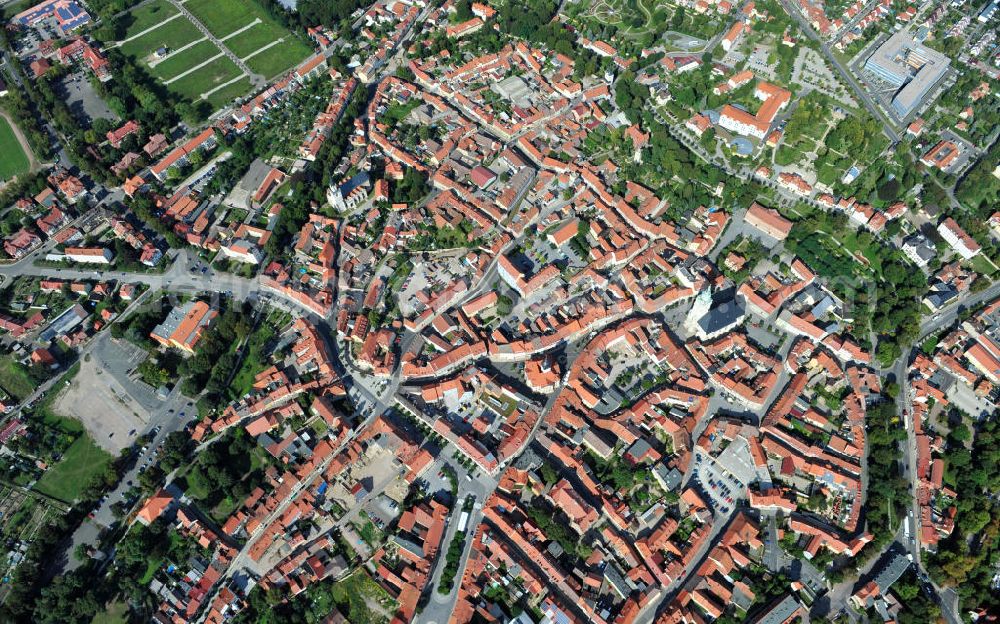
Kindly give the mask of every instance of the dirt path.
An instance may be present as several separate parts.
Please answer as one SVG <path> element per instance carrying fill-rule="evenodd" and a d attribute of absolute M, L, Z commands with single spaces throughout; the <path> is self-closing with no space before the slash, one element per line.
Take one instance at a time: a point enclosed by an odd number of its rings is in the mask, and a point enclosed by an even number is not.
<path fill-rule="evenodd" d="M 0 114 L 9 124 L 22 149 L 28 157 L 29 163 L 29 172 L 34 172 L 41 168 L 41 164 L 36 157 L 28 142 L 26 137 L 19 126 L 9 115 L 6 111 L 0 109 Z"/>

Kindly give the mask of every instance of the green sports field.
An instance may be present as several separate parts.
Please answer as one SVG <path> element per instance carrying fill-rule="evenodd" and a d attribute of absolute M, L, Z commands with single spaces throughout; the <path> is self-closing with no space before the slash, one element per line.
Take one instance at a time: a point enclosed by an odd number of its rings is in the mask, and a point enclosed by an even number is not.
<path fill-rule="evenodd" d="M 23 150 L 14 133 L 13 129 L 5 118 L 0 117 L 0 151 L 4 156 L 0 161 L 0 180 L 6 181 L 29 170 L 30 164 L 28 157 Z"/>

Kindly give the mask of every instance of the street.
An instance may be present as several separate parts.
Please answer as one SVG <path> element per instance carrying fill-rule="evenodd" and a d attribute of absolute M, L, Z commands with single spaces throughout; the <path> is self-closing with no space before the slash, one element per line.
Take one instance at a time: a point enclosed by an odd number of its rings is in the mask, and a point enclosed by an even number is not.
<path fill-rule="evenodd" d="M 899 143 L 901 137 L 894 127 L 849 71 L 832 52 L 829 46 L 816 32 L 795 5 L 789 0 L 781 0 L 782 5 L 788 14 L 795 18 L 803 32 L 811 39 L 818 43 L 822 53 L 827 60 L 837 71 L 843 81 L 847 83 L 856 97 L 876 120 L 882 125 L 883 131 L 893 144 Z"/>

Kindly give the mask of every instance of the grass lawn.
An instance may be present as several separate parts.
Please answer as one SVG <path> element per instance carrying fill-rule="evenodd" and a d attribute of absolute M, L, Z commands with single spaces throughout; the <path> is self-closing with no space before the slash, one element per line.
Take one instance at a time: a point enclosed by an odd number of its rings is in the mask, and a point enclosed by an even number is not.
<path fill-rule="evenodd" d="M 230 515 L 236 511 L 243 503 L 243 499 L 239 499 L 229 496 L 227 496 L 220 501 L 210 513 L 211 517 L 220 524 L 224 524 Z"/>
<path fill-rule="evenodd" d="M 239 76 L 241 72 L 237 66 L 227 57 L 220 57 L 196 71 L 168 85 L 170 90 L 196 101 L 204 93 Z"/>
<path fill-rule="evenodd" d="M 184 478 L 186 485 L 185 489 L 187 495 L 197 500 L 206 500 L 211 494 L 211 488 L 199 466 L 195 466 L 185 474 Z"/>
<path fill-rule="evenodd" d="M 0 14 L 4 19 L 5 21 L 15 15 L 29 8 L 35 4 L 32 0 L 17 0 L 0 8 Z"/>
<path fill-rule="evenodd" d="M 229 390 L 229 396 L 234 399 L 248 392 L 252 387 L 257 374 L 266 369 L 269 363 L 268 357 L 263 354 L 264 347 L 276 334 L 275 328 L 269 323 L 270 319 L 265 319 L 247 341 L 244 347 L 244 355 L 240 367 L 230 383 Z"/>
<path fill-rule="evenodd" d="M 104 612 L 98 614 L 91 620 L 91 624 L 127 624 L 127 606 L 121 602 L 112 602 Z"/>
<path fill-rule="evenodd" d="M 35 384 L 31 378 L 27 368 L 18 362 L 10 355 L 6 355 L 0 358 L 0 385 L 5 391 L 19 400 L 22 400 L 33 392 L 35 388 Z"/>
<path fill-rule="evenodd" d="M 278 25 L 254 0 L 188 0 L 185 4 L 186 8 L 216 36 L 222 38 L 248 25 L 258 18 L 266 24 Z"/>
<path fill-rule="evenodd" d="M 154 52 L 161 47 L 165 47 L 169 50 L 175 50 L 204 36 L 188 19 L 181 17 L 170 21 L 158 28 L 142 36 L 127 42 L 120 47 L 123 54 L 141 60 L 145 59 Z M 136 33 L 143 29 L 138 29 Z"/>
<path fill-rule="evenodd" d="M 282 42 L 260 53 L 246 61 L 250 69 L 265 76 L 270 79 L 279 75 L 295 66 L 305 59 L 310 53 L 310 49 L 302 42 L 294 38 L 287 38 Z"/>
<path fill-rule="evenodd" d="M 67 503 L 73 503 L 94 476 L 101 473 L 112 459 L 110 455 L 95 444 L 89 434 L 83 433 L 67 450 L 62 459 L 54 466 L 47 470 L 35 485 L 37 491 Z"/>
<path fill-rule="evenodd" d="M 347 607 L 348 613 L 348 619 L 352 622 L 371 622 L 389 620 L 383 614 L 390 614 L 395 612 L 397 605 L 390 595 L 363 570 L 359 570 L 350 576 L 332 585 L 329 595 L 340 608 Z M 382 613 L 377 608 L 381 607 Z"/>
<path fill-rule="evenodd" d="M 239 34 L 226 39 L 223 43 L 240 58 L 245 58 L 269 44 L 283 38 L 291 39 L 290 33 L 276 24 L 262 22 Z"/>
<path fill-rule="evenodd" d="M 973 270 L 980 274 L 992 277 L 997 272 L 997 268 L 993 265 L 985 255 L 981 254 L 974 257 L 968 263 Z"/>
<path fill-rule="evenodd" d="M 29 160 L 19 143 L 10 124 L 4 118 L 0 118 L 0 151 L 4 156 L 0 161 L 0 180 L 6 181 L 29 170 Z"/>
<path fill-rule="evenodd" d="M 285 40 L 250 58 L 246 63 L 254 72 L 262 74 L 269 79 L 296 65 L 310 54 L 311 47 L 297 38 L 265 12 L 262 7 L 252 0 L 188 0 L 185 5 L 212 33 L 221 39 L 249 25 L 257 18 L 260 22 L 247 30 L 222 42 L 240 58 L 245 58 L 271 43 L 280 39 Z"/>
<path fill-rule="evenodd" d="M 180 12 L 175 7 L 166 0 L 153 0 L 152 2 L 136 8 L 130 12 L 128 16 L 124 18 L 127 25 L 126 37 L 132 36 L 157 24 L 170 17 Z M 186 20 L 174 20 L 177 21 L 188 21 Z"/>
<path fill-rule="evenodd" d="M 423 102 L 418 98 L 411 98 L 404 103 L 395 102 L 389 106 L 381 117 L 382 121 L 392 128 L 404 119 Z M 553 231 L 560 224 L 552 225 Z"/>
<path fill-rule="evenodd" d="M 234 99 L 242 96 L 248 93 L 252 87 L 249 77 L 245 78 L 219 90 L 214 92 L 205 99 L 214 109 L 218 109 L 227 104 Z"/>
<path fill-rule="evenodd" d="M 848 229 L 848 230 L 840 234 L 839 239 L 845 249 L 853 253 L 858 252 L 869 261 L 871 269 L 881 276 L 882 267 L 879 252 L 878 243 L 874 242 L 864 247 L 859 240 L 856 231 Z M 835 238 L 831 235 L 831 239 L 838 240 Z"/>
<path fill-rule="evenodd" d="M 320 437 L 326 434 L 329 429 L 328 425 L 321 419 L 317 418 L 310 423 L 310 427 L 313 431 L 316 436 Z"/>
<path fill-rule="evenodd" d="M 139 581 L 139 584 L 145 586 L 151 582 L 156 572 L 160 567 L 162 563 L 162 558 L 150 558 L 147 562 L 146 568 L 142 576 Z"/>
<path fill-rule="evenodd" d="M 152 67 L 151 71 L 162 81 L 166 81 L 180 75 L 201 63 L 213 57 L 220 55 L 221 51 L 211 42 L 206 40 L 196 44 Z"/>

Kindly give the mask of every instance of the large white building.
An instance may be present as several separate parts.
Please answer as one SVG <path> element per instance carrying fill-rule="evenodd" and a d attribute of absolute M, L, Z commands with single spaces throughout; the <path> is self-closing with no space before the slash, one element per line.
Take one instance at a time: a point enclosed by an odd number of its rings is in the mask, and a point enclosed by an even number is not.
<path fill-rule="evenodd" d="M 732 132 L 745 136 L 752 136 L 762 141 L 767 134 L 778 113 L 786 107 L 791 98 L 791 92 L 766 82 L 759 82 L 755 89 L 754 95 L 763 102 L 756 114 L 752 115 L 746 111 L 727 104 L 722 108 L 719 121 L 720 126 Z"/>
<path fill-rule="evenodd" d="M 68 247 L 63 251 L 66 258 L 74 262 L 80 263 L 103 264 L 110 264 L 114 257 L 113 253 L 109 249 L 103 248 L 72 248 Z"/>
<path fill-rule="evenodd" d="M 946 75 L 951 61 L 946 55 L 925 46 L 914 38 L 908 30 L 904 29 L 896 33 L 884 42 L 865 62 L 865 69 L 898 90 L 892 99 L 892 110 L 902 119 L 918 108 L 934 86 Z"/>
<path fill-rule="evenodd" d="M 902 250 L 907 257 L 920 267 L 926 267 L 936 254 L 934 246 L 926 237 L 918 233 L 909 237 L 903 241 Z"/>
<path fill-rule="evenodd" d="M 981 250 L 980 245 L 967 233 L 957 224 L 953 218 L 949 217 L 940 223 L 937 229 L 943 239 L 965 259 L 969 260 L 979 254 Z"/>

